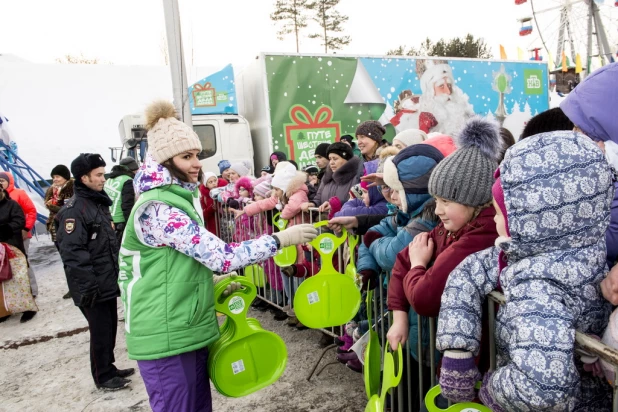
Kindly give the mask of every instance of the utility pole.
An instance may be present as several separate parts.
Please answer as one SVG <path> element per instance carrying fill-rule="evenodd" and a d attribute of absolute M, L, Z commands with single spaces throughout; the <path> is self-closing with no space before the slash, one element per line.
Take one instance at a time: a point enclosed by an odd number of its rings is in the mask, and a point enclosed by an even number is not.
<path fill-rule="evenodd" d="M 192 127 L 191 111 L 189 106 L 187 75 L 182 42 L 180 19 L 178 4 L 178 0 L 163 0 L 165 24 L 169 55 L 169 63 L 171 72 L 172 80 L 174 104 L 183 122 Z"/>

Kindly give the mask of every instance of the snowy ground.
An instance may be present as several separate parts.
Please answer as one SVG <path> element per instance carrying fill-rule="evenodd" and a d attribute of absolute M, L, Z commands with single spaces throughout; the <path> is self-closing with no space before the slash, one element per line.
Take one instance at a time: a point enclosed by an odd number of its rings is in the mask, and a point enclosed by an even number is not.
<path fill-rule="evenodd" d="M 131 389 L 110 393 L 96 390 L 90 374 L 88 355 L 89 334 L 83 330 L 87 325 L 81 314 L 71 301 L 61 299 L 67 288 L 58 254 L 46 236 L 32 242 L 30 254 L 39 284 L 40 294 L 37 300 L 40 311 L 33 320 L 25 324 L 19 324 L 19 316 L 14 316 L 0 326 L 0 411 L 150 411 L 144 386 L 138 374 L 132 377 Z M 213 391 L 213 404 L 216 411 L 363 411 L 366 404 L 361 375 L 351 371 L 339 364 L 327 367 L 321 375 L 308 382 L 306 378 L 321 351 L 317 344 L 321 333 L 309 330 L 300 331 L 273 320 L 271 313 L 252 310 L 250 316 L 257 318 L 265 329 L 272 330 L 281 336 L 287 344 L 289 357 L 286 371 L 279 381 L 267 388 L 243 398 L 226 398 Z M 136 367 L 136 362 L 128 360 L 121 322 L 116 349 L 116 365 L 122 368 Z M 335 352 L 331 352 L 325 358 L 333 361 Z"/>

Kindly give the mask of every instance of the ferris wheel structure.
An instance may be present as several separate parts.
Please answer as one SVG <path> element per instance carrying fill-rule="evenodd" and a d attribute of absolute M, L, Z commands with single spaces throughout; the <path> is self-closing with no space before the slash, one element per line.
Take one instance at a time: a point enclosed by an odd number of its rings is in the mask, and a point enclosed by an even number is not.
<path fill-rule="evenodd" d="M 579 65 L 583 77 L 597 68 L 615 61 L 615 57 L 618 46 L 618 1 L 611 0 L 515 0 L 515 4 L 528 8 L 525 17 L 520 18 L 521 27 L 519 32 L 520 36 L 527 36 L 530 40 L 528 50 L 534 53 L 531 60 L 541 60 L 540 49 L 545 52 L 556 68 Z"/>

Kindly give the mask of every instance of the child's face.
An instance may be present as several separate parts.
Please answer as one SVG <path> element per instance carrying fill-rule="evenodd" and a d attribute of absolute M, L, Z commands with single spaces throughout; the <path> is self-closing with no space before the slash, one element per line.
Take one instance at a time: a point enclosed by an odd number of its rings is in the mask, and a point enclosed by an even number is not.
<path fill-rule="evenodd" d="M 381 192 L 384 197 L 388 203 L 390 203 L 398 207 L 400 207 L 393 201 L 392 194 L 394 191 L 390 189 L 391 188 L 386 185 L 381 185 Z"/>
<path fill-rule="evenodd" d="M 273 196 L 278 197 L 276 198 L 281 199 L 283 196 L 283 191 L 281 189 L 277 188 L 273 188 L 272 191 Z"/>
<path fill-rule="evenodd" d="M 233 170 L 229 169 L 228 175 L 228 179 L 231 183 L 235 183 L 240 177 L 240 176 L 238 173 Z"/>
<path fill-rule="evenodd" d="M 496 214 L 494 218 L 495 223 L 497 232 L 500 237 L 508 237 L 508 235 L 506 229 L 506 220 L 505 215 L 504 217 L 500 208 L 497 204 L 495 200 L 493 200 L 493 205 L 496 211 Z"/>
<path fill-rule="evenodd" d="M 217 178 L 213 176 L 208 179 L 206 183 L 206 187 L 209 189 L 212 189 L 217 187 L 218 180 Z"/>
<path fill-rule="evenodd" d="M 265 199 L 265 198 L 257 194 L 254 194 L 254 200 L 258 201 L 261 200 Z"/>
<path fill-rule="evenodd" d="M 457 203 L 438 197 L 436 197 L 436 206 L 435 213 L 441 220 L 446 230 L 450 232 L 456 232 L 465 226 L 469 222 L 471 221 L 474 214 L 474 208 Z"/>
<path fill-rule="evenodd" d="M 249 192 L 246 188 L 240 187 L 239 194 L 239 196 L 244 197 L 249 197 Z"/>
<path fill-rule="evenodd" d="M 390 189 L 386 190 L 384 189 L 388 186 L 384 185 L 382 187 L 382 193 L 385 197 L 386 200 L 390 203 L 394 205 L 399 209 L 401 210 L 402 205 L 398 190 L 393 190 L 389 188 Z"/>
<path fill-rule="evenodd" d="M 266 171 L 261 171 L 261 177 L 263 177 L 269 174 L 268 173 L 267 171 Z"/>
<path fill-rule="evenodd" d="M 318 179 L 317 175 L 309 175 L 308 177 L 309 183 L 315 186 L 319 185 L 318 184 Z"/>

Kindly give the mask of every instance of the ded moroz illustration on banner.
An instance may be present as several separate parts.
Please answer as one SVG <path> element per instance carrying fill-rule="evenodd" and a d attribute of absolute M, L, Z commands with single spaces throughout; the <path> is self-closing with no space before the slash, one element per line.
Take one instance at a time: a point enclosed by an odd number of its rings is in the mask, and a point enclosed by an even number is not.
<path fill-rule="evenodd" d="M 356 126 L 367 120 L 379 120 L 387 129 L 386 139 L 390 141 L 400 131 L 413 128 L 450 135 L 455 135 L 469 117 L 475 114 L 494 118 L 504 127 L 510 130 L 517 140 L 526 123 L 532 116 L 549 108 L 547 65 L 539 62 L 517 62 L 490 60 L 368 57 L 295 56 L 266 54 L 264 58 L 274 149 L 285 151 L 302 166 L 313 162 L 313 151 L 320 143 L 338 141 L 341 135 L 348 134 L 355 135 Z"/>

